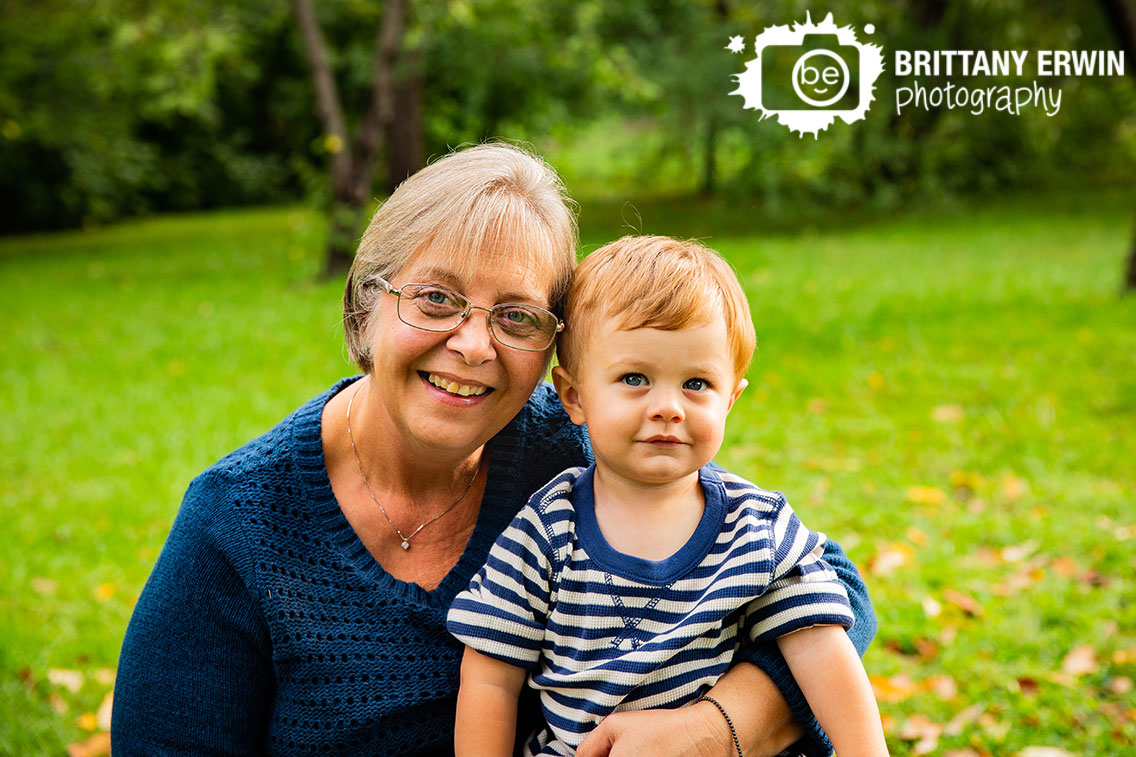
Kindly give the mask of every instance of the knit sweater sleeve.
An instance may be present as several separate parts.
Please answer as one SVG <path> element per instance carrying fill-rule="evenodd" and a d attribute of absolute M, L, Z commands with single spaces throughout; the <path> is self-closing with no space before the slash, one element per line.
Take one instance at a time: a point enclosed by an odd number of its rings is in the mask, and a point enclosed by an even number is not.
<path fill-rule="evenodd" d="M 225 487 L 220 475 L 208 471 L 191 484 L 162 552 L 138 601 L 125 635 L 116 681 L 112 728 L 115 757 L 135 755 L 249 755 L 262 753 L 274 688 L 268 629 L 234 557 L 239 540 L 236 525 L 224 517 Z"/>
<path fill-rule="evenodd" d="M 752 663 L 767 673 L 778 688 L 805 732 L 805 736 L 788 751 L 793 754 L 801 753 L 810 757 L 826 757 L 832 753 L 833 747 L 809 707 L 803 693 L 795 681 L 774 640 L 742 648 L 738 658 Z M 877 627 L 875 615 L 862 578 L 839 544 L 830 540 L 824 546 L 823 559 L 834 571 L 846 590 L 855 622 L 848 635 L 861 657 L 875 635 Z"/>

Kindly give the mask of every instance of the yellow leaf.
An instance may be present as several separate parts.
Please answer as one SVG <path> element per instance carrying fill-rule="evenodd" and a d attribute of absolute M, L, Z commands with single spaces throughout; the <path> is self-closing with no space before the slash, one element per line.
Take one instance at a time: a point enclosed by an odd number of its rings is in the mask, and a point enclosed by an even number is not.
<path fill-rule="evenodd" d="M 919 504 L 943 504 L 946 500 L 946 493 L 939 489 L 933 487 L 923 486 L 913 486 L 906 489 L 906 496 L 909 501 Z"/>
<path fill-rule="evenodd" d="M 1096 672 L 1099 668 L 1094 648 L 1090 645 L 1081 645 L 1070 651 L 1063 660 L 1062 667 L 1063 672 L 1070 675 L 1078 676 Z"/>
<path fill-rule="evenodd" d="M 56 593 L 58 587 L 57 582 L 51 579 L 43 577 L 36 577 L 31 580 L 30 584 L 32 589 L 37 593 L 43 595 L 51 595 Z"/>
<path fill-rule="evenodd" d="M 877 575 L 888 575 L 904 565 L 914 554 L 914 550 L 910 545 L 902 543 L 893 543 L 885 547 L 870 558 L 867 564 L 868 572 Z"/>
<path fill-rule="evenodd" d="M 327 152 L 334 155 L 340 153 L 344 147 L 344 142 L 343 138 L 336 134 L 328 134 L 324 140 L 324 147 Z"/>
<path fill-rule="evenodd" d="M 67 749 L 68 757 L 103 757 L 111 754 L 110 733 L 99 733 L 92 736 L 85 741 L 68 744 Z"/>
<path fill-rule="evenodd" d="M 886 702 L 903 702 L 917 692 L 917 687 L 906 674 L 899 674 L 890 678 L 882 675 L 870 675 L 869 679 L 877 699 Z"/>
<path fill-rule="evenodd" d="M 965 416 L 965 412 L 962 406 L 957 404 L 947 404 L 934 407 L 931 414 L 933 420 L 940 423 L 956 423 L 962 420 Z"/>
<path fill-rule="evenodd" d="M 878 391 L 882 389 L 884 385 L 884 377 L 878 372 L 873 372 L 867 379 L 868 387 L 875 391 Z"/>
<path fill-rule="evenodd" d="M 107 601 L 115 595 L 116 591 L 115 585 L 111 583 L 102 583 L 95 589 L 94 594 L 99 601 Z"/>
<path fill-rule="evenodd" d="M 808 400 L 807 407 L 808 411 L 815 414 L 821 414 L 826 412 L 831 407 L 828 401 L 822 398 L 815 397 Z"/>
<path fill-rule="evenodd" d="M 96 717 L 98 728 L 105 731 L 110 731 L 111 725 L 113 702 L 113 691 L 106 694 L 98 710 Z"/>
<path fill-rule="evenodd" d="M 87 712 L 81 715 L 77 720 L 78 725 L 85 730 L 90 731 L 95 730 L 98 726 L 97 716 L 93 713 Z"/>
<path fill-rule="evenodd" d="M 950 474 L 950 482 L 953 488 L 967 488 L 972 490 L 976 490 L 982 485 L 983 481 L 982 477 L 976 473 L 960 470 L 953 470 Z"/>
<path fill-rule="evenodd" d="M 1027 490 L 1028 486 L 1027 482 L 1011 473 L 1004 475 L 1002 481 L 1002 485 L 1004 493 L 1007 499 L 1011 501 L 1015 501 L 1021 497 Z"/>
<path fill-rule="evenodd" d="M 950 603 L 954 605 L 970 616 L 980 616 L 984 614 L 984 610 L 980 603 L 972 597 L 954 589 L 946 589 L 943 593 L 944 598 Z"/>
<path fill-rule="evenodd" d="M 907 538 L 913 543 L 920 546 L 924 545 L 927 541 L 927 534 L 918 528 L 913 526 L 907 529 L 906 534 Z"/>
<path fill-rule="evenodd" d="M 83 685 L 85 678 L 81 672 L 75 670 L 61 669 L 50 669 L 48 672 L 48 679 L 53 685 L 65 688 L 73 693 L 77 693 Z"/>

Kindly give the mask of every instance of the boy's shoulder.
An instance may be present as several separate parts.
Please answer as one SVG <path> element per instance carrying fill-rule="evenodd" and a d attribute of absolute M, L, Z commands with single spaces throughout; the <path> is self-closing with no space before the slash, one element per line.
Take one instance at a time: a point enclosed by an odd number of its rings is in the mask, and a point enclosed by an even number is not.
<path fill-rule="evenodd" d="M 716 463 L 711 462 L 703 470 L 704 479 L 721 482 L 731 510 L 746 509 L 753 510 L 764 515 L 776 514 L 788 506 L 787 499 L 782 492 L 763 488 L 741 476 L 726 470 Z"/>

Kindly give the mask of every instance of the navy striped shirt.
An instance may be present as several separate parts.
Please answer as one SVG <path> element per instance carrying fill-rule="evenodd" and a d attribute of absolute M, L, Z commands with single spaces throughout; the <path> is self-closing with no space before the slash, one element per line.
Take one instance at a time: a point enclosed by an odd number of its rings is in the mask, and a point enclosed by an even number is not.
<path fill-rule="evenodd" d="M 486 564 L 454 602 L 447 617 L 448 630 L 464 643 L 482 653 L 530 671 L 530 685 L 539 690 L 548 730 L 533 736 L 526 753 L 570 755 L 591 729 L 610 713 L 620 710 L 677 707 L 697 699 L 728 669 L 742 640 L 765 641 L 812 625 L 853 625 L 846 591 L 831 567 L 821 558 L 826 537 L 805 528 L 780 493 L 762 490 L 738 477 L 708 465 L 699 472 L 706 506 L 693 535 L 677 553 L 659 562 L 617 553 L 602 536 L 594 511 L 593 467 L 565 470 L 534 495 L 492 547 Z"/>

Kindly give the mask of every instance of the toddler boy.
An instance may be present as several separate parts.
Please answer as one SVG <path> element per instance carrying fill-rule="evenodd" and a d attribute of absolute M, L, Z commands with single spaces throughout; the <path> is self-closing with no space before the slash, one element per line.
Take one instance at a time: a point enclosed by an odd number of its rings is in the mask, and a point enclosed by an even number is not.
<path fill-rule="evenodd" d="M 677 707 L 697 701 L 730 666 L 740 644 L 776 639 L 798 683 L 841 757 L 887 754 L 877 708 L 864 669 L 844 630 L 854 622 L 842 584 L 821 557 L 826 537 L 804 528 L 780 493 L 765 491 L 709 463 L 721 447 L 726 417 L 746 384 L 743 377 L 754 350 L 754 331 L 744 294 L 729 264 L 704 246 L 663 237 L 625 237 L 594 252 L 576 270 L 565 307 L 565 329 L 552 379 L 571 421 L 588 425 L 595 465 L 565 471 L 535 494 L 495 544 L 484 567 L 453 603 L 446 625 L 465 645 L 456 729 L 456 753 L 511 755 L 518 695 L 526 679 L 539 691 L 547 727 L 527 740 L 525 754 L 570 755 L 601 719 L 618 710 Z"/>

